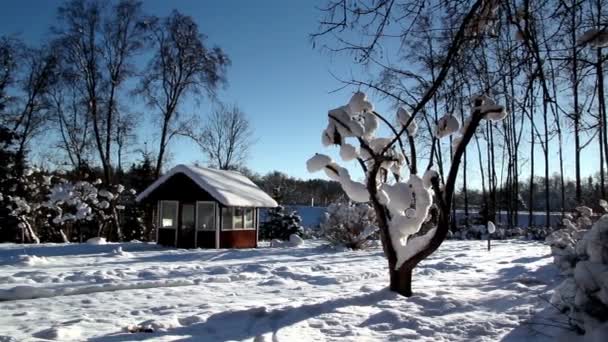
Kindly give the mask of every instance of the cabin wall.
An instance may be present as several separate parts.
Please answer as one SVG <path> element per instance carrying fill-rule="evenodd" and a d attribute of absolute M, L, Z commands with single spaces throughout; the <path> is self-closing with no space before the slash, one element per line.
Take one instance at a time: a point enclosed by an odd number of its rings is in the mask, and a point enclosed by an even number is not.
<path fill-rule="evenodd" d="M 219 217 L 220 237 L 219 235 L 220 248 L 257 248 L 257 236 L 258 232 L 257 223 L 257 214 L 259 210 L 258 208 L 254 208 L 254 225 L 255 229 L 243 229 L 223 230 L 223 218 L 221 214 L 221 210 L 227 207 L 220 204 L 219 209 L 220 213 Z"/>
<path fill-rule="evenodd" d="M 220 248 L 256 248 L 256 230 L 233 230 L 231 231 L 222 231 L 220 235 Z"/>

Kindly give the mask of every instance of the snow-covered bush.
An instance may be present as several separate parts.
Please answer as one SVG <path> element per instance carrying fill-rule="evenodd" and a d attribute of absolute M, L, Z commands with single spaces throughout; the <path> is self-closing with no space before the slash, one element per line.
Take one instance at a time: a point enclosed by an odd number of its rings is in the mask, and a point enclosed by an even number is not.
<path fill-rule="evenodd" d="M 535 226 L 527 227 L 523 228 L 519 227 L 508 227 L 500 224 L 496 224 L 495 231 L 492 235 L 492 240 L 516 239 L 520 239 L 542 241 L 553 231 L 551 227 Z M 478 225 L 472 225 L 468 227 L 462 226 L 457 227 L 457 229 L 450 237 L 451 239 L 464 240 L 481 240 L 487 238 L 487 225 L 476 224 Z"/>
<path fill-rule="evenodd" d="M 52 188 L 45 204 L 48 208 L 52 208 L 56 214 L 51 221 L 57 225 L 80 225 L 89 223 L 96 226 L 96 236 L 105 236 L 111 239 L 122 240 L 123 236 L 118 212 L 126 209 L 126 203 L 133 204 L 135 192 L 133 190 L 125 191 L 125 187 L 119 184 L 111 187 L 112 192 L 105 187 L 99 179 L 93 182 L 82 181 L 72 182 L 63 179 Z"/>
<path fill-rule="evenodd" d="M 570 317 L 570 322 L 587 335 L 595 335 L 608 331 L 608 215 L 603 215 L 596 223 L 592 225 L 592 210 L 587 207 L 578 207 L 574 216 L 564 219 L 563 228 L 553 233 L 547 238 L 547 242 L 551 247 L 556 265 L 567 278 L 555 289 L 551 299 L 552 304 Z M 604 336 L 602 340 L 607 340 L 608 336 Z"/>
<path fill-rule="evenodd" d="M 303 235 L 303 229 L 301 225 L 302 220 L 296 211 L 287 212 L 283 206 L 279 206 L 268 211 L 268 216 L 265 222 L 260 223 L 259 238 L 265 240 L 271 240 L 275 239 L 284 240 L 288 240 L 292 234 Z"/>
<path fill-rule="evenodd" d="M 327 209 L 324 221 L 320 224 L 321 229 L 321 233 L 324 238 L 337 245 L 342 245 L 348 248 L 355 249 L 363 249 L 370 246 L 370 240 L 377 235 L 378 228 L 375 219 L 375 213 L 372 207 L 367 204 L 359 204 L 333 203 Z"/>
<path fill-rule="evenodd" d="M 304 244 L 304 241 L 300 235 L 296 234 L 291 234 L 288 240 L 287 241 L 278 239 L 272 239 L 270 243 L 270 246 L 274 248 L 294 247 L 298 247 Z"/>
<path fill-rule="evenodd" d="M 144 234 L 144 226 L 140 211 L 135 202 L 135 190 L 126 191 L 123 185 L 110 186 L 111 191 L 99 180 L 93 182 L 83 181 L 70 181 L 56 175 L 52 175 L 30 167 L 19 177 L 14 177 L 16 188 L 22 191 L 9 191 L 0 197 L 0 203 L 14 221 L 13 225 L 17 231 L 16 236 L 8 241 L 35 242 L 45 241 L 58 242 L 83 241 L 90 237 L 103 235 L 114 240 L 123 240 L 121 225 L 125 225 L 128 239 L 142 239 Z"/>
<path fill-rule="evenodd" d="M 562 223 L 563 227 L 547 236 L 546 243 L 550 245 L 554 261 L 557 266 L 564 275 L 569 275 L 573 274 L 576 263 L 587 258 L 585 248 L 582 243 L 577 247 L 578 243 L 589 230 L 592 224 L 592 210 L 587 207 L 577 207 L 574 213 L 564 218 Z"/>
<path fill-rule="evenodd" d="M 144 220 L 146 213 L 144 209 L 135 200 L 136 192 L 132 189 L 128 191 L 123 191 L 117 200 L 116 207 L 119 217 L 119 221 L 123 235 L 124 240 L 127 241 L 135 240 L 144 241 L 148 239 L 146 235 L 146 226 Z"/>
<path fill-rule="evenodd" d="M 24 214 L 29 210 L 28 205 L 24 198 L 28 194 L 27 190 L 21 185 L 19 168 L 16 165 L 24 165 L 24 156 L 18 154 L 18 136 L 15 132 L 0 124 L 0 242 L 9 241 L 37 242 L 38 238 L 31 229 L 27 229 L 27 221 L 24 222 L 20 217 L 15 216 L 15 209 L 19 209 L 20 214 Z"/>
<path fill-rule="evenodd" d="M 21 237 L 16 240 L 22 242 L 30 242 L 39 243 L 41 240 L 46 241 L 65 241 L 65 233 L 48 221 L 53 212 L 43 205 L 53 181 L 53 176 L 34 168 L 29 168 L 24 171 L 22 175 L 14 177 L 16 191 L 9 191 L 5 196 L 5 208 L 9 209 L 9 215 L 13 217 L 17 222 L 16 226 Z"/>

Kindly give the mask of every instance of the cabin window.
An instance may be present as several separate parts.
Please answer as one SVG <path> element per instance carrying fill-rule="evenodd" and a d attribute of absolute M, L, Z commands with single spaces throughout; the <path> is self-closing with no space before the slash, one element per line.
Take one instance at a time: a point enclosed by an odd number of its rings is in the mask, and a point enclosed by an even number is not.
<path fill-rule="evenodd" d="M 215 203 L 211 202 L 197 202 L 197 230 L 209 230 L 213 231 L 216 229 L 215 216 Z"/>
<path fill-rule="evenodd" d="M 254 224 L 254 208 L 232 207 L 230 208 L 222 208 L 222 230 L 236 230 L 251 229 L 255 229 Z"/>
<path fill-rule="evenodd" d="M 161 201 L 161 206 L 160 204 L 161 209 L 160 222 L 160 228 L 175 229 L 177 228 L 178 206 L 178 201 Z"/>
<path fill-rule="evenodd" d="M 229 207 L 231 208 L 222 208 L 222 230 L 232 230 L 233 228 L 233 208 Z"/>
<path fill-rule="evenodd" d="M 234 208 L 234 229 L 242 229 L 244 228 L 243 224 L 244 220 L 243 221 L 244 210 L 241 208 L 238 207 Z"/>
<path fill-rule="evenodd" d="M 254 229 L 254 209 L 252 208 L 247 208 L 244 210 L 245 212 L 244 214 L 245 228 L 249 228 Z"/>

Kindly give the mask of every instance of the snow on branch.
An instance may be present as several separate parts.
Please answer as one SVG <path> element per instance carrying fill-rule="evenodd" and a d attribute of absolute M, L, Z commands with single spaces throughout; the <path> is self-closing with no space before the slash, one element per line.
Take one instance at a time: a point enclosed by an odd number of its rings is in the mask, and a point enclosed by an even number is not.
<path fill-rule="evenodd" d="M 608 33 L 606 30 L 594 29 L 590 29 L 583 33 L 578 39 L 578 44 L 582 46 L 587 45 L 593 48 L 600 48 L 608 46 Z"/>

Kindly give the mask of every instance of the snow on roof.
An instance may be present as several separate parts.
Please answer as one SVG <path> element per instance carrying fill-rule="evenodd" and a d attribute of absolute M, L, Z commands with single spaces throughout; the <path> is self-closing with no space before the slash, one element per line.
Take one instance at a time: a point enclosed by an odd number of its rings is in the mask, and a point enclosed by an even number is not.
<path fill-rule="evenodd" d="M 136 200 L 140 201 L 144 199 L 162 184 L 176 174 L 180 173 L 184 174 L 194 181 L 200 188 L 206 191 L 213 197 L 222 204 L 226 206 L 243 207 L 276 207 L 278 203 L 256 185 L 248 178 L 236 171 L 229 171 L 190 166 L 179 164 L 157 180 L 137 196 Z"/>

